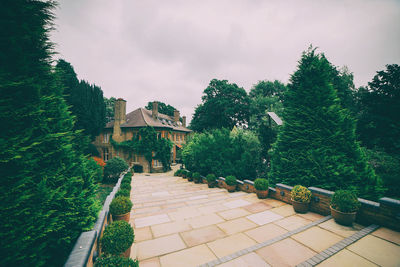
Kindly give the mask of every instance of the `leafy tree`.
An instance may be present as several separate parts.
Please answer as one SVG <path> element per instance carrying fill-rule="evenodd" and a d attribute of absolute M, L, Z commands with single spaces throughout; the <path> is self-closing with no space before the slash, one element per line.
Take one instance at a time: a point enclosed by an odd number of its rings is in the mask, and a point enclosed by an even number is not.
<path fill-rule="evenodd" d="M 157 101 L 158 103 L 158 111 L 163 114 L 170 116 L 174 116 L 174 110 L 176 110 L 176 108 L 168 104 L 162 103 L 164 102 Z M 148 102 L 147 106 L 145 108 L 149 110 L 152 110 L 153 106 L 153 102 Z"/>
<path fill-rule="evenodd" d="M 316 54 L 315 49 L 311 48 L 303 54 L 297 69 L 291 77 L 285 97 L 283 118 L 284 124 L 273 147 L 271 163 L 272 167 L 271 176 L 274 182 L 283 182 L 291 185 L 300 184 L 307 186 L 316 186 L 331 190 L 342 188 L 350 189 L 356 192 L 361 196 L 375 199 L 382 194 L 380 182 L 369 165 L 355 138 L 355 123 L 347 109 L 342 108 L 336 92 L 332 85 L 332 66 L 323 54 Z"/>
<path fill-rule="evenodd" d="M 182 153 L 183 161 L 187 168 L 194 172 L 198 172 L 204 175 L 212 173 L 218 176 L 223 176 L 234 175 L 240 179 L 254 179 L 263 172 L 262 167 L 260 143 L 256 135 L 249 131 L 245 130 L 239 130 L 235 128 L 232 132 L 225 128 L 221 129 L 216 129 L 209 132 L 198 133 L 193 135 L 183 149 Z"/>
<path fill-rule="evenodd" d="M 53 17 L 52 10 L 54 6 L 53 1 L 17 0 L 6 0 L 0 2 L 0 63 L 0 120 L 2 127 L 0 134 L 0 171 L 1 175 L 0 206 L 2 213 L 0 220 L 0 266 L 58 266 L 63 264 L 74 242 L 82 230 L 87 230 L 93 225 L 97 214 L 94 198 L 95 187 L 93 181 L 94 174 L 88 167 L 87 158 L 73 149 L 79 135 L 73 129 L 73 121 L 63 98 L 62 88 L 57 87 L 55 76 L 50 65 L 52 49 L 52 44 L 47 40 Z"/>
<path fill-rule="evenodd" d="M 106 109 L 102 91 L 100 87 L 90 84 L 85 80 L 78 81 L 77 76 L 71 64 L 62 59 L 59 59 L 56 66 L 56 72 L 59 76 L 60 84 L 59 86 L 64 88 L 65 99 L 68 105 L 70 105 L 70 109 L 72 113 L 76 118 L 75 129 L 83 129 L 84 133 L 89 136 L 93 140 L 100 133 L 104 126 L 106 121 L 105 115 Z"/>
<path fill-rule="evenodd" d="M 104 101 L 106 108 L 106 121 L 107 123 L 113 120 L 114 120 L 114 113 L 116 98 L 114 97 L 110 97 L 109 99 L 105 97 L 104 96 Z"/>
<path fill-rule="evenodd" d="M 332 84 L 337 93 L 337 97 L 338 97 L 340 101 L 340 105 L 344 108 L 348 109 L 351 113 L 352 116 L 355 116 L 356 108 L 354 97 L 355 92 L 356 92 L 353 80 L 354 79 L 353 75 L 346 66 L 345 66 L 338 70 L 335 66 L 331 65 Z"/>
<path fill-rule="evenodd" d="M 235 126 L 241 126 L 245 127 L 247 125 L 249 118 L 249 110 L 250 100 L 245 90 L 233 83 L 231 84 L 226 80 L 222 80 L 213 79 L 210 82 L 208 87 L 204 90 L 202 98 L 202 104 L 197 106 L 191 123 L 191 128 L 196 131 L 202 131 L 210 129 L 223 128 L 227 128 L 231 129 Z"/>
<path fill-rule="evenodd" d="M 268 81 L 260 81 L 255 85 L 254 85 L 249 94 L 250 98 L 250 113 L 249 128 L 257 134 L 261 142 L 263 155 L 268 155 L 268 151 L 276 139 L 278 128 L 276 124 L 271 122 L 271 120 L 266 112 L 273 111 L 279 116 L 281 116 L 283 111 L 283 100 L 284 94 L 287 88 L 284 84 L 276 80 L 274 82 Z"/>
<path fill-rule="evenodd" d="M 376 147 L 385 151 L 390 154 L 400 155 L 400 145 L 400 65 L 386 65 L 386 70 L 378 71 L 371 82 L 369 82 L 367 88 L 360 88 L 358 92 L 360 113 L 359 112 L 358 133 L 362 144 L 370 148 Z"/>

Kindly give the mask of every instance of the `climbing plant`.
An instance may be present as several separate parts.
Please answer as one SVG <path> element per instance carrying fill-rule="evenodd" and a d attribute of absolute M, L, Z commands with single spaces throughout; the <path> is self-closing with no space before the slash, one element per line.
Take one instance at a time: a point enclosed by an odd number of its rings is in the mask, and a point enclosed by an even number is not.
<path fill-rule="evenodd" d="M 171 150 L 174 144 L 167 138 L 160 137 L 156 131 L 153 127 L 148 126 L 139 130 L 138 134 L 133 136 L 132 139 L 121 142 L 117 142 L 111 138 L 111 143 L 115 149 L 119 150 L 123 150 L 127 152 L 132 153 L 142 154 L 148 162 L 150 168 L 150 172 L 152 172 L 152 160 L 155 159 L 160 160 L 163 166 L 163 170 L 166 171 L 170 169 Z"/>

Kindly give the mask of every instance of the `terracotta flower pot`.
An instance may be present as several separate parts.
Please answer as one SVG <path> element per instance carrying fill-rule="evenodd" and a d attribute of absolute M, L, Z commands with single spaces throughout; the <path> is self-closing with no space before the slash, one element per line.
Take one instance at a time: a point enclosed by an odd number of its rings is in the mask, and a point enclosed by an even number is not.
<path fill-rule="evenodd" d="M 260 199 L 264 199 L 268 197 L 269 190 L 256 190 L 257 197 Z"/>
<path fill-rule="evenodd" d="M 294 209 L 297 213 L 307 213 L 309 209 L 309 203 L 302 202 L 296 201 L 292 199 L 291 198 L 292 204 L 292 205 Z"/>
<path fill-rule="evenodd" d="M 113 213 L 112 217 L 113 221 L 116 221 L 123 220 L 129 223 L 130 217 L 130 212 L 127 213 L 119 215 L 114 215 Z"/>
<path fill-rule="evenodd" d="M 191 177 L 186 178 L 189 180 L 187 181 L 193 181 L 193 178 Z"/>
<path fill-rule="evenodd" d="M 131 253 L 131 247 L 129 247 L 126 251 L 122 253 L 122 256 L 126 258 L 129 258 Z"/>
<path fill-rule="evenodd" d="M 228 192 L 234 192 L 236 189 L 236 185 L 226 185 L 226 190 L 227 188 Z"/>
<path fill-rule="evenodd" d="M 350 226 L 352 225 L 356 218 L 356 214 L 357 212 L 346 213 L 339 211 L 335 209 L 330 206 L 331 212 L 331 214 L 335 221 L 339 224 Z"/>

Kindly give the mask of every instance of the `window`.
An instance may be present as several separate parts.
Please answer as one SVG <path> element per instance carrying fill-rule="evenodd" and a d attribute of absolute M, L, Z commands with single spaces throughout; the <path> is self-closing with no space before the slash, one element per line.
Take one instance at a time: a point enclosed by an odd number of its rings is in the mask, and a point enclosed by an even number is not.
<path fill-rule="evenodd" d="M 103 136 L 103 143 L 109 143 L 109 139 L 110 135 L 109 133 L 104 133 Z"/>
<path fill-rule="evenodd" d="M 153 162 L 153 167 L 161 167 L 162 165 L 160 161 L 155 159 Z"/>
<path fill-rule="evenodd" d="M 105 162 L 108 161 L 109 157 L 109 152 L 108 148 L 103 148 L 103 159 Z"/>

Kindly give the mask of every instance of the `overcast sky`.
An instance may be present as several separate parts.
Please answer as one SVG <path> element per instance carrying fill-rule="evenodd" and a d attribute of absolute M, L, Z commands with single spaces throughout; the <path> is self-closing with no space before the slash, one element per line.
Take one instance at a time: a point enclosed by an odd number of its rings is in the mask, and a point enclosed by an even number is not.
<path fill-rule="evenodd" d="M 145 106 L 148 101 L 158 100 L 174 106 L 190 119 L 196 106 L 201 103 L 201 94 L 212 78 L 226 79 L 249 91 L 259 80 L 278 80 L 287 83 L 303 52 L 311 43 L 322 51 L 335 66 L 346 65 L 354 74 L 356 86 L 366 85 L 378 70 L 384 69 L 386 64 L 400 64 L 400 0 L 295 0 L 291 1 L 251 0 L 198 0 L 161 0 L 157 1 L 145 0 L 61 0 L 56 12 L 56 28 L 51 38 L 56 44 L 57 58 L 63 58 L 72 64 L 79 79 L 84 79 L 101 87 L 106 97 L 120 97 L 127 100 L 127 112 Z"/>

